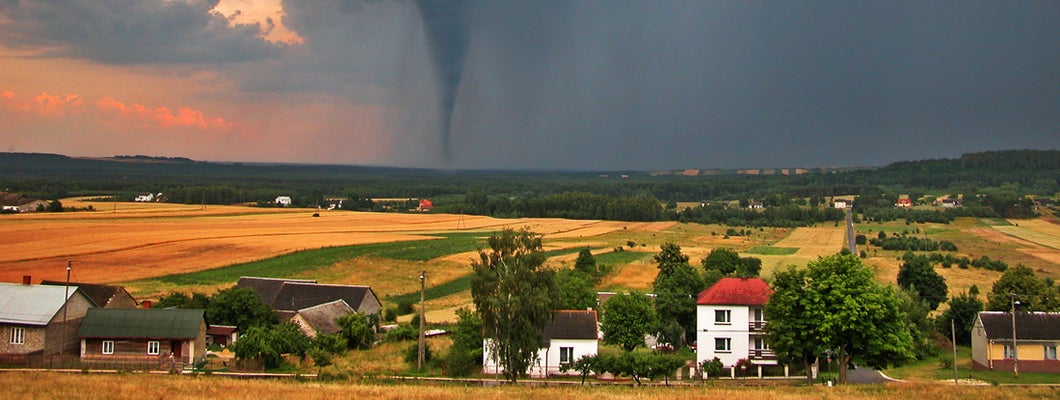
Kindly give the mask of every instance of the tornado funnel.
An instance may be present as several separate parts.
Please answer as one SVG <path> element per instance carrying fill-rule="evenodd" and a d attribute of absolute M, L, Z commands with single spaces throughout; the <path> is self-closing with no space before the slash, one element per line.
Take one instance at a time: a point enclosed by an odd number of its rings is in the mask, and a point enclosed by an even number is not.
<path fill-rule="evenodd" d="M 439 108 L 440 114 L 440 128 L 444 157 L 447 162 L 451 159 L 451 145 L 450 141 L 451 123 L 459 87 L 468 44 L 469 16 L 472 0 L 415 0 L 420 12 L 440 92 Z"/>

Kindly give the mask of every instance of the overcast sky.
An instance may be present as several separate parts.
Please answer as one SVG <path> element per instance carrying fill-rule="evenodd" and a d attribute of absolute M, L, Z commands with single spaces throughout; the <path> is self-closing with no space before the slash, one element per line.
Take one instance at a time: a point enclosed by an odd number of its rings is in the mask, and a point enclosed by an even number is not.
<path fill-rule="evenodd" d="M 208 0 L 0 1 L 0 151 L 61 153 L 74 156 L 153 155 L 216 161 L 294 162 L 456 168 L 627 170 L 699 168 L 873 166 L 903 160 L 956 157 L 967 152 L 1007 149 L 1059 149 L 1060 139 L 1060 1 L 888 1 L 360 0 L 348 1 Z"/>

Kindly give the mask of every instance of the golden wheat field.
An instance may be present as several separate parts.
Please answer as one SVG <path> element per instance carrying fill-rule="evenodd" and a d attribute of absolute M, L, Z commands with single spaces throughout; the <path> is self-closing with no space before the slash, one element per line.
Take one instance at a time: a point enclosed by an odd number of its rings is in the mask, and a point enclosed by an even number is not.
<path fill-rule="evenodd" d="M 486 387 L 475 385 L 427 383 L 401 385 L 365 382 L 344 382 L 324 383 L 287 380 L 241 380 L 215 376 L 175 376 L 129 373 L 113 375 L 42 372 L 0 372 L 0 385 L 5 389 L 5 398 L 30 400 L 41 399 L 112 399 L 116 400 L 169 399 L 276 399 L 291 400 L 314 399 L 453 399 L 504 400 L 554 398 L 575 400 L 616 399 L 788 399 L 793 400 L 826 399 L 870 399 L 925 398 L 940 400 L 976 398 L 1003 399 L 1057 398 L 1060 394 L 1057 388 L 1047 387 L 954 386 L 945 384 L 902 384 L 828 387 L 824 386 L 740 386 L 710 383 L 691 386 L 648 387 L 616 386 L 500 386 Z"/>
<path fill-rule="evenodd" d="M 64 200 L 64 204 L 82 207 L 92 204 L 96 211 L 55 214 L 27 214 L 6 216 L 0 229 L 0 266 L 0 281 L 18 281 L 23 275 L 31 275 L 35 279 L 65 279 L 66 261 L 73 261 L 75 281 L 108 283 L 155 277 L 215 268 L 238 263 L 263 259 L 300 250 L 336 246 L 424 239 L 435 232 L 471 231 L 496 231 L 507 227 L 518 228 L 527 227 L 550 238 L 572 238 L 589 237 L 621 229 L 662 229 L 667 224 L 549 219 L 498 219 L 486 217 L 437 214 L 416 214 L 337 212 L 320 211 L 318 218 L 312 216 L 316 209 L 275 209 L 238 206 L 210 206 L 206 207 L 152 203 L 89 203 Z"/>

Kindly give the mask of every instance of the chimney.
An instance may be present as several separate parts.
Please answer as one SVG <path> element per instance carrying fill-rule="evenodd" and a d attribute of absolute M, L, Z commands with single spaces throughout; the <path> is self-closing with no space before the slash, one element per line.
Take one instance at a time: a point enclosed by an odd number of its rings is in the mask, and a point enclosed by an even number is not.
<path fill-rule="evenodd" d="M 22 284 L 25 285 L 30 285 L 31 283 L 31 276 L 29 275 L 24 275 L 22 278 Z"/>
<path fill-rule="evenodd" d="M 149 300 L 145 300 L 141 302 L 141 307 L 144 309 L 150 309 L 152 305 L 152 302 Z"/>

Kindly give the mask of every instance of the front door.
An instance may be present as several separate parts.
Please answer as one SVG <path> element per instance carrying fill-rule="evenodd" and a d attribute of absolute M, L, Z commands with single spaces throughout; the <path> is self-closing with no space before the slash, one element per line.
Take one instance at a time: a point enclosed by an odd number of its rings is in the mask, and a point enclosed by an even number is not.
<path fill-rule="evenodd" d="M 171 341 L 171 351 L 173 354 L 175 360 L 179 362 L 183 362 L 184 360 L 182 352 L 182 341 Z"/>

